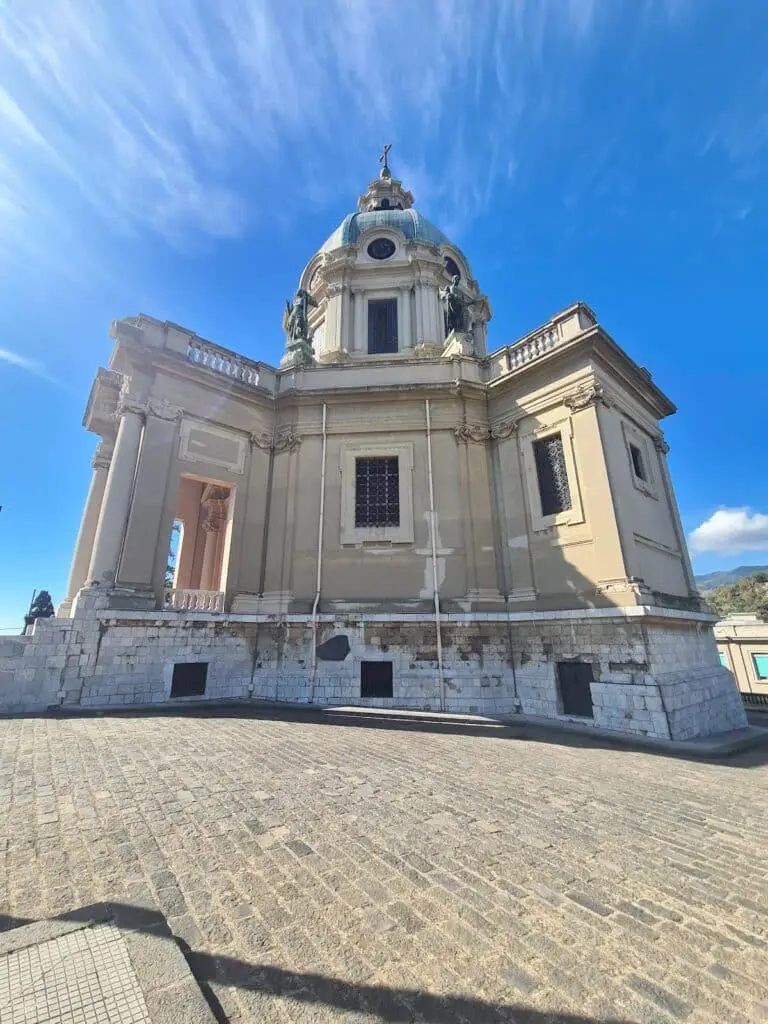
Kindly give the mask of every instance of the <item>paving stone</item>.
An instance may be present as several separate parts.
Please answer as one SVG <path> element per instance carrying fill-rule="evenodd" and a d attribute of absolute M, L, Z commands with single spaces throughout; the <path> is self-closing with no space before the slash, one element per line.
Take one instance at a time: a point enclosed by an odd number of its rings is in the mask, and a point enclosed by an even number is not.
<path fill-rule="evenodd" d="M 167 913 L 170 927 L 190 950 L 192 965 L 232 1021 L 419 1020 L 485 1020 L 523 1019 L 589 1021 L 688 1021 L 703 1024 L 759 1020 L 768 999 L 768 962 L 765 795 L 768 769 L 757 751 L 711 764 L 605 748 L 571 737 L 526 740 L 304 721 L 146 715 L 122 719 L 5 719 L 0 725 L 0 928 L 107 900 Z"/>

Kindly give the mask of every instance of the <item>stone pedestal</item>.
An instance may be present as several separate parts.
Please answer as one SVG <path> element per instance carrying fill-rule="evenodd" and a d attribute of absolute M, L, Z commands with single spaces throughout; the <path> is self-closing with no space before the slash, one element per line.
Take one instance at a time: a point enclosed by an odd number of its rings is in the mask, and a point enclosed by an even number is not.
<path fill-rule="evenodd" d="M 475 356 L 475 348 L 473 334 L 466 332 L 451 331 L 447 337 L 442 352 L 442 356 Z"/>
<path fill-rule="evenodd" d="M 443 353 L 442 349 L 440 346 L 427 343 L 421 343 L 416 346 L 413 353 L 416 358 L 425 359 L 435 359 L 440 357 Z"/>
<path fill-rule="evenodd" d="M 280 362 L 281 368 L 311 366 L 315 363 L 313 347 L 311 343 L 306 341 L 298 341 L 288 345 L 287 350 Z"/>

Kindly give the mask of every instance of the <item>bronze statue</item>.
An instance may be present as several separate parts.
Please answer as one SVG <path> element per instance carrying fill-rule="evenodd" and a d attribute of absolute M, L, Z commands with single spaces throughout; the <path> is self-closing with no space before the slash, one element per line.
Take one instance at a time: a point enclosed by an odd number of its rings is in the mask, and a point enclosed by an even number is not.
<path fill-rule="evenodd" d="M 307 290 L 299 288 L 292 303 L 286 299 L 286 307 L 283 317 L 283 327 L 292 342 L 301 342 L 310 343 L 309 322 L 309 308 L 318 306 L 317 302 Z"/>
<path fill-rule="evenodd" d="M 452 275 L 451 283 L 439 292 L 440 297 L 443 303 L 445 312 L 446 330 L 449 335 L 452 331 L 459 333 L 467 331 L 467 309 L 475 303 L 464 296 L 459 287 L 459 275 Z"/>

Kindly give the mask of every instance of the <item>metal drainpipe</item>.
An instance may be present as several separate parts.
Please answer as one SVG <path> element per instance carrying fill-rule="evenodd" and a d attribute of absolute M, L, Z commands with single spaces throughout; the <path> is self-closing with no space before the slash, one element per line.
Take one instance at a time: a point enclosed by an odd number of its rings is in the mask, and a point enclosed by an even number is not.
<path fill-rule="evenodd" d="M 430 400 L 425 398 L 426 422 L 427 452 L 429 495 L 429 509 L 433 575 L 433 587 L 436 636 L 440 701 L 440 710 L 445 711 L 445 695 L 441 630 L 440 608 L 438 588 L 438 579 L 436 545 L 436 528 L 433 477 L 431 437 L 431 419 Z"/>
<path fill-rule="evenodd" d="M 322 571 L 322 551 L 324 527 L 325 482 L 326 476 L 327 420 L 327 405 L 323 402 L 322 417 L 322 443 L 321 466 L 320 501 L 318 529 L 318 539 L 316 589 L 312 611 L 312 657 L 308 693 L 308 702 L 312 704 L 314 695 L 314 688 L 317 666 L 317 615 L 321 591 Z"/>

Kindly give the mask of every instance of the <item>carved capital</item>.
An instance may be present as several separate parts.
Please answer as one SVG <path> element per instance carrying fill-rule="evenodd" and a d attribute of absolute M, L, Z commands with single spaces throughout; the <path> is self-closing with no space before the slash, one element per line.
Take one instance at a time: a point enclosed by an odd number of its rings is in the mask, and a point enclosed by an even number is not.
<path fill-rule="evenodd" d="M 515 420 L 506 420 L 496 425 L 491 431 L 491 438 L 495 440 L 502 440 L 518 433 L 519 425 L 519 421 Z"/>
<path fill-rule="evenodd" d="M 485 443 L 491 438 L 491 431 L 486 427 L 470 424 L 463 424 L 455 429 L 455 435 L 457 442 L 470 443 Z"/>
<path fill-rule="evenodd" d="M 343 289 L 343 285 L 338 282 L 332 282 L 327 284 L 326 289 L 326 295 L 329 299 L 334 297 L 340 295 Z"/>
<path fill-rule="evenodd" d="M 146 400 L 139 399 L 136 395 L 131 394 L 129 390 L 130 386 L 130 378 L 124 377 L 122 383 L 116 406 L 116 418 L 118 419 L 127 413 L 131 413 L 145 417 L 148 408 Z"/>
<path fill-rule="evenodd" d="M 114 441 L 101 440 L 98 445 L 91 461 L 91 466 L 93 470 L 108 469 L 111 463 L 114 446 Z"/>
<path fill-rule="evenodd" d="M 273 439 L 272 447 L 275 452 L 289 451 L 293 451 L 301 444 L 301 439 L 292 426 L 291 428 L 276 433 Z"/>
<path fill-rule="evenodd" d="M 580 411 L 591 406 L 601 404 L 607 407 L 611 404 L 602 386 L 598 381 L 584 386 L 567 395 L 564 399 L 564 404 L 573 412 Z"/>
<path fill-rule="evenodd" d="M 202 523 L 203 530 L 207 533 L 218 533 L 225 526 L 228 516 L 229 493 L 222 489 L 212 489 L 210 495 L 204 499 L 202 503 L 205 513 L 205 517 Z"/>
<path fill-rule="evenodd" d="M 163 399 L 150 399 L 147 405 L 147 413 L 161 419 L 169 421 L 175 421 L 181 419 L 184 411 L 179 407 L 175 406 Z"/>
<path fill-rule="evenodd" d="M 252 446 L 265 450 L 270 450 L 272 446 L 272 434 L 261 433 L 263 434 L 249 434 L 249 441 Z"/>
<path fill-rule="evenodd" d="M 295 450 L 301 443 L 301 439 L 293 427 L 289 427 L 272 434 L 252 434 L 249 436 L 250 444 L 263 450 L 276 452 L 291 451 Z"/>
<path fill-rule="evenodd" d="M 666 442 L 662 434 L 653 438 L 653 443 L 656 450 L 660 453 L 664 455 L 668 454 L 670 447 Z"/>

